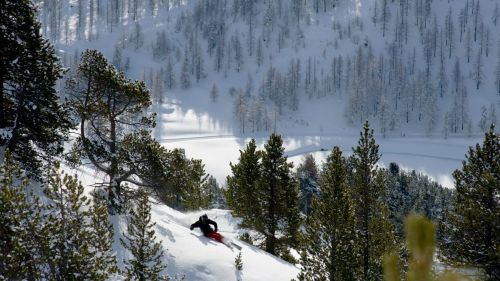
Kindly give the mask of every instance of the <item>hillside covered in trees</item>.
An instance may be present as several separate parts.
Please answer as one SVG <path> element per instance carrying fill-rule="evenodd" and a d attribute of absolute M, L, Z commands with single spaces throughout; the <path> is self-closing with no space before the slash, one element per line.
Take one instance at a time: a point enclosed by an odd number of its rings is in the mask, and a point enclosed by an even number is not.
<path fill-rule="evenodd" d="M 142 79 L 152 91 L 154 104 L 196 98 L 202 102 L 190 103 L 197 111 L 209 113 L 229 131 L 235 133 L 268 132 L 277 127 L 292 127 L 299 131 L 328 131 L 332 126 L 310 111 L 308 104 L 320 105 L 316 112 L 336 111 L 341 119 L 333 124 L 347 124 L 357 128 L 368 118 L 380 134 L 397 136 L 412 133 L 443 136 L 458 135 L 462 136 L 479 135 L 497 119 L 500 89 L 499 4 L 495 1 L 458 0 L 452 1 L 421 0 L 415 1 L 358 0 L 270 1 L 239 0 L 195 1 L 156 0 L 107 1 L 84 0 L 73 1 L 37 0 L 43 34 L 56 44 L 65 65 L 73 69 L 82 50 L 89 47 L 100 49 L 119 70 L 134 78 Z"/>

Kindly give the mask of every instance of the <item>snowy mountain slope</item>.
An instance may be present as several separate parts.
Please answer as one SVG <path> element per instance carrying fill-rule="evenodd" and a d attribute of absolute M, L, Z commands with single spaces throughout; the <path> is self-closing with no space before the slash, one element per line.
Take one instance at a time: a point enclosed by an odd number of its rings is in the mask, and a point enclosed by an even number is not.
<path fill-rule="evenodd" d="M 75 68 L 79 52 L 86 48 L 95 48 L 101 51 L 131 78 L 144 79 L 152 90 L 156 102 L 181 103 L 184 114 L 193 113 L 211 118 L 216 129 L 234 133 L 245 132 L 243 124 L 234 118 L 235 90 L 244 89 L 246 97 L 246 119 L 246 132 L 269 131 L 275 126 L 250 124 L 256 120 L 271 123 L 276 119 L 280 130 L 300 132 L 335 129 L 348 123 L 356 127 L 367 117 L 379 131 L 392 122 L 385 134 L 398 135 L 414 132 L 442 135 L 447 113 L 457 115 L 456 106 L 461 106 L 460 129 L 453 127 L 451 133 L 460 135 L 477 134 L 483 129 L 477 127 L 483 113 L 487 115 L 498 106 L 497 88 L 498 26 L 494 15 L 499 13 L 496 1 L 399 1 L 403 4 L 389 3 L 383 14 L 381 5 L 387 1 L 376 0 L 362 1 L 355 0 L 339 1 L 331 8 L 332 1 L 326 1 L 328 9 L 316 11 L 316 0 L 297 6 L 295 1 L 215 1 L 208 4 L 201 1 L 132 1 L 122 2 L 86 0 L 59 1 L 57 8 L 51 6 L 54 0 L 39 1 L 40 13 L 46 35 L 54 40 L 67 66 Z M 279 82 L 277 90 L 284 87 L 279 100 L 262 87 L 269 77 Z M 475 71 L 476 54 L 481 54 L 481 86 L 476 90 Z M 458 80 L 463 81 L 464 92 L 454 91 L 456 61 L 460 69 Z M 374 80 L 364 76 L 356 77 L 352 72 L 360 62 L 359 71 L 373 71 Z M 209 93 L 213 85 L 217 86 L 219 96 L 217 102 L 211 102 Z M 330 111 L 338 112 L 336 121 L 325 120 L 322 115 Z M 190 70 L 184 74 L 190 85 L 182 85 L 184 62 Z M 222 66 L 217 66 L 217 55 L 214 50 L 220 46 Z M 171 73 L 177 82 L 173 86 L 166 80 Z M 254 12 L 249 16 L 245 9 L 251 2 Z M 296 82 L 287 77 L 296 69 Z M 55 21 L 68 21 L 67 26 L 58 26 Z M 360 92 L 356 90 L 357 83 L 365 83 Z M 253 112 L 258 106 L 264 111 L 257 115 Z M 264 97 L 263 104 L 257 102 L 257 96 Z M 294 19 L 296 9 L 299 16 L 298 20 Z M 412 110 L 401 108 L 410 105 Z M 221 28 L 216 35 L 214 28 Z M 227 94 L 233 88 L 233 96 Z M 423 115 L 432 116 L 429 121 Z"/>
<path fill-rule="evenodd" d="M 229 211 L 216 209 L 184 214 L 161 204 L 152 206 L 152 219 L 156 224 L 156 234 L 165 250 L 164 261 L 167 265 L 166 273 L 170 276 L 184 276 L 186 280 L 220 281 L 241 280 L 255 281 L 276 280 L 290 280 L 296 277 L 299 271 L 297 267 L 246 243 L 236 240 L 238 233 L 237 222 L 231 215 Z M 243 271 L 238 271 L 235 267 L 235 259 L 239 252 L 237 249 L 231 249 L 224 245 L 203 236 L 199 230 L 190 231 L 189 226 L 197 220 L 199 216 L 204 213 L 217 222 L 222 235 L 229 237 L 242 247 Z M 115 231 L 126 231 L 126 226 L 124 220 L 114 217 Z M 120 262 L 126 255 L 120 247 L 116 247 L 117 257 Z"/>
<path fill-rule="evenodd" d="M 151 206 L 151 216 L 152 222 L 156 223 L 154 230 L 158 241 L 160 241 L 165 252 L 163 261 L 168 267 L 162 272 L 172 277 L 185 277 L 185 281 L 235 281 L 239 280 L 252 281 L 288 281 L 296 277 L 299 272 L 299 268 L 275 256 L 271 255 L 260 249 L 238 240 L 238 236 L 242 234 L 245 230 L 238 227 L 239 220 L 231 215 L 231 211 L 218 209 L 201 210 L 196 212 L 183 213 L 158 202 L 155 198 L 150 198 Z M 203 236 L 199 229 L 189 230 L 190 225 L 198 220 L 202 214 L 207 214 L 209 218 L 217 222 L 219 231 L 223 236 L 228 238 L 242 247 L 241 252 L 243 264 L 242 272 L 235 269 L 235 259 L 240 251 L 236 249 L 231 249 L 224 245 Z M 130 259 L 130 253 L 125 251 L 120 242 L 123 233 L 127 233 L 127 227 L 128 221 L 126 216 L 112 215 L 110 219 L 114 229 L 114 249 L 119 267 L 124 268 L 124 259 Z M 73 169 L 63 167 L 67 174 L 76 175 L 85 188 L 85 194 L 90 197 L 96 183 L 102 180 L 103 175 L 91 169 L 84 167 Z M 37 193 L 44 201 L 46 197 L 39 187 Z M 121 276 L 115 276 L 114 280 L 123 280 Z"/>
<path fill-rule="evenodd" d="M 235 242 L 242 246 L 243 269 L 241 273 L 235 269 L 234 260 L 238 253 L 236 249 L 232 250 L 221 244 L 205 237 L 198 230 L 190 231 L 189 225 L 195 222 L 202 213 L 206 214 L 217 222 L 222 235 L 235 239 L 237 232 L 236 222 L 227 210 L 209 210 L 202 212 L 183 214 L 164 206 L 158 205 L 152 208 L 152 218 L 157 224 L 157 233 L 164 238 L 162 242 L 165 249 L 168 249 L 167 262 L 171 267 L 166 269 L 171 275 L 178 274 L 184 274 L 188 280 L 289 280 L 296 277 L 298 273 L 298 268 L 257 248 L 240 241 Z"/>

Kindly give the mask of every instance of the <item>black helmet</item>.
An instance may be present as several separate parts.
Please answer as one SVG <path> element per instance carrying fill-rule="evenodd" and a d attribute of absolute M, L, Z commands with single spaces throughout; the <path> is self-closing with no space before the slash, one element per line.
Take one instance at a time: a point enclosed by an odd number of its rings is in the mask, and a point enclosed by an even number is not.
<path fill-rule="evenodd" d="M 201 221 L 206 222 L 204 221 L 208 220 L 208 216 L 205 214 L 203 214 L 200 218 Z"/>

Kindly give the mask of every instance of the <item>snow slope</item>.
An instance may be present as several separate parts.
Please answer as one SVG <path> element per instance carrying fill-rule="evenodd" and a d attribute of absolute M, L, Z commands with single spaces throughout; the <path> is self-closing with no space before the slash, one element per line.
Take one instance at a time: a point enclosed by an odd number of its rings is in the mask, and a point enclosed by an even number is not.
<path fill-rule="evenodd" d="M 277 281 L 288 281 L 296 277 L 299 271 L 297 267 L 246 243 L 236 240 L 238 233 L 237 220 L 233 218 L 228 210 L 210 210 L 184 214 L 161 204 L 152 205 L 152 219 L 156 224 L 156 235 L 165 250 L 165 255 L 163 260 L 167 265 L 165 272 L 170 276 L 185 277 L 185 280 L 192 281 L 202 280 L 207 281 L 229 281 L 233 280 L 258 281 L 272 280 Z M 237 249 L 231 249 L 224 245 L 203 236 L 201 232 L 197 229 L 190 231 L 189 226 L 197 220 L 199 216 L 205 212 L 210 218 L 216 221 L 221 234 L 232 239 L 242 247 L 241 251 L 243 263 L 242 272 L 235 269 L 235 259 L 239 252 Z M 115 233 L 126 232 L 126 221 L 119 217 L 114 217 Z M 115 247 L 119 264 L 123 265 L 122 260 L 128 256 L 119 245 L 119 240 L 115 240 Z"/>
<path fill-rule="evenodd" d="M 152 218 L 156 223 L 157 235 L 162 238 L 163 247 L 167 250 L 167 270 L 170 275 L 185 275 L 186 280 L 205 280 L 210 281 L 229 280 L 261 280 L 289 280 L 296 277 L 298 273 L 298 268 L 286 262 L 257 248 L 240 241 L 233 240 L 242 247 L 243 270 L 240 272 L 236 270 L 234 261 L 238 253 L 237 249 L 232 250 L 220 243 L 214 241 L 203 236 L 199 230 L 189 231 L 189 225 L 195 222 L 202 213 L 206 213 L 211 219 L 215 220 L 222 235 L 234 239 L 238 232 L 237 223 L 228 210 L 213 210 L 184 214 L 162 205 L 155 205 L 152 210 Z"/>

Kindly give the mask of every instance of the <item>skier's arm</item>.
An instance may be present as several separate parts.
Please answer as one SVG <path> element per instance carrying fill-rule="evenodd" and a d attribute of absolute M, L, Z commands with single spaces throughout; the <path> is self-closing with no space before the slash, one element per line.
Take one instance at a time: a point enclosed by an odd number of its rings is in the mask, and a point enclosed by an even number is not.
<path fill-rule="evenodd" d="M 190 230 L 194 230 L 193 229 L 200 226 L 199 223 L 199 221 L 198 221 L 194 223 L 190 226 Z"/>
<path fill-rule="evenodd" d="M 207 224 L 212 224 L 214 226 L 215 230 L 216 233 L 218 229 L 217 224 L 216 222 L 209 219 L 207 222 L 209 223 Z"/>

